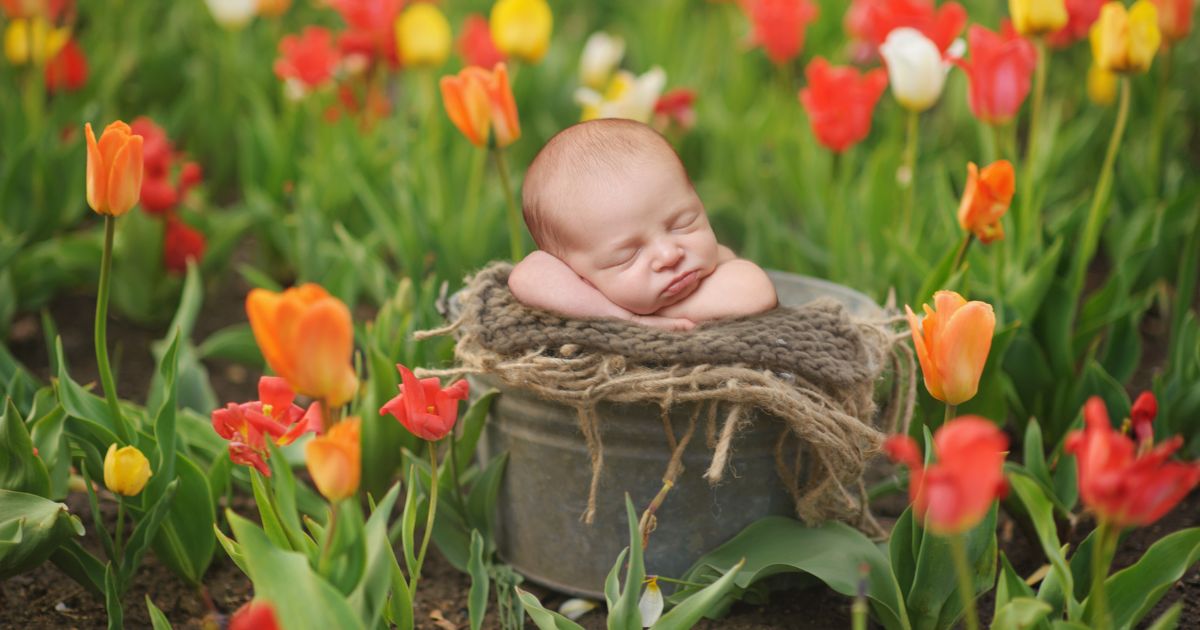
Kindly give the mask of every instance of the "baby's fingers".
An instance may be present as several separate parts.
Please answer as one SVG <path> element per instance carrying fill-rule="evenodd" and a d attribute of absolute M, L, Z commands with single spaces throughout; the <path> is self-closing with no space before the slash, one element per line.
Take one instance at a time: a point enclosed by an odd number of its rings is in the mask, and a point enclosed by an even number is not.
<path fill-rule="evenodd" d="M 634 320 L 641 324 L 662 329 L 673 331 L 685 331 L 693 329 L 696 324 L 690 320 L 683 318 L 673 318 L 651 315 L 646 316 L 639 316 Z"/>

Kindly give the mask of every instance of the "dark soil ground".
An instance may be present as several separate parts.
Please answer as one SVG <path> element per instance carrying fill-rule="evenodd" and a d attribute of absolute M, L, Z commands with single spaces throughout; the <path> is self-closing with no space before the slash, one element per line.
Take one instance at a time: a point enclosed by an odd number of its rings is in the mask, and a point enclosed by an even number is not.
<path fill-rule="evenodd" d="M 225 627 L 226 617 L 253 595 L 250 583 L 218 546 L 214 562 L 204 579 L 215 613 L 204 603 L 204 598 L 148 555 L 124 602 L 127 628 L 149 628 L 150 624 L 144 601 L 148 595 L 177 628 Z M 107 619 L 103 603 L 47 563 L 34 570 L 0 583 L 0 628 L 105 628 Z M 748 629 L 848 628 L 850 600 L 824 587 L 774 592 L 767 606 L 736 604 L 725 619 L 701 622 L 698 628 Z M 470 577 L 457 571 L 433 550 L 424 570 L 415 606 L 418 628 L 449 630 L 468 627 L 467 606 Z M 111 354 L 118 372 L 118 389 L 125 398 L 143 401 L 154 368 L 148 345 L 163 333 L 129 324 L 113 313 L 109 326 Z M 92 347 L 93 295 L 69 295 L 58 298 L 49 309 L 56 320 L 73 377 L 84 384 L 98 379 Z M 1196 492 L 1157 524 L 1133 532 L 1123 544 L 1114 563 L 1114 570 L 1131 564 L 1155 541 L 1176 530 L 1200 524 L 1200 494 Z M 248 287 L 233 279 L 230 286 L 211 287 L 195 335 L 197 341 L 228 325 L 245 321 L 242 306 Z M 27 315 L 17 320 L 6 343 L 17 357 L 43 382 L 49 380 L 49 362 L 38 317 Z M 1035 541 L 1006 518 L 1000 527 L 1001 548 L 1022 575 L 1030 575 L 1045 562 Z M 238 365 L 214 362 L 208 364 L 214 388 L 220 401 L 243 401 L 255 398 L 255 375 Z M 1150 620 L 1177 600 L 1185 603 L 1180 628 L 1200 628 L 1200 568 L 1194 566 L 1165 595 Z M 1163 326 L 1151 315 L 1143 329 L 1147 351 L 1143 367 L 1134 378 L 1133 386 L 1146 386 L 1155 367 L 1163 361 L 1165 342 Z M 902 511 L 904 497 L 893 496 L 874 507 L 885 524 Z M 548 608 L 555 609 L 568 598 L 530 584 L 522 586 L 537 595 Z M 67 501 L 85 524 L 90 523 L 86 498 L 78 494 Z M 606 627 L 602 612 L 591 612 L 578 621 L 588 630 Z M 1064 537 L 1077 543 L 1092 527 L 1085 522 Z M 254 515 L 254 507 L 244 497 L 234 509 L 246 516 Z M 991 594 L 979 603 L 985 623 L 991 616 Z M 484 627 L 498 627 L 493 603 Z M 83 543 L 98 552 L 98 543 L 89 536 Z"/>

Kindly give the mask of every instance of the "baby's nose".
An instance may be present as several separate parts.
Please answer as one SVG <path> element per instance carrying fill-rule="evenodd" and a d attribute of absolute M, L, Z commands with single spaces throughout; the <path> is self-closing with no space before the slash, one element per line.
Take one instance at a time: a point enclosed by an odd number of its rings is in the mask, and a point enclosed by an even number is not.
<path fill-rule="evenodd" d="M 661 240 L 656 244 L 655 259 L 655 269 L 657 270 L 669 268 L 675 266 L 683 258 L 684 254 L 683 248 L 673 241 L 667 240 Z"/>

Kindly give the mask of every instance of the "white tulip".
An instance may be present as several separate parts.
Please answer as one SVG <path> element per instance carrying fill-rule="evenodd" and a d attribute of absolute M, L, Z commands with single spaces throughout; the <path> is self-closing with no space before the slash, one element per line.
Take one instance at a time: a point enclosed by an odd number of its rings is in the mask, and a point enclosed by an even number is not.
<path fill-rule="evenodd" d="M 564 601 L 559 608 L 558 612 L 572 621 L 576 621 L 589 612 L 597 608 L 599 603 L 591 600 L 579 598 L 574 598 Z"/>
<path fill-rule="evenodd" d="M 641 76 L 636 76 L 627 71 L 621 70 L 614 75 L 603 95 L 592 88 L 579 88 L 575 94 L 575 100 L 584 108 L 582 120 L 589 120 L 601 118 L 622 118 L 648 123 L 653 114 L 655 106 L 666 84 L 667 76 L 662 68 L 656 66 Z"/>
<path fill-rule="evenodd" d="M 886 63 L 891 89 L 898 102 L 908 110 L 919 112 L 929 109 L 940 96 L 950 64 L 944 61 L 941 52 L 935 43 L 915 29 L 904 27 L 892 30 L 878 50 Z"/>
<path fill-rule="evenodd" d="M 656 577 L 650 577 L 647 582 L 645 589 L 638 603 L 638 607 L 643 627 L 648 628 L 654 625 L 660 618 L 664 609 L 664 598 L 658 585 Z"/>
<path fill-rule="evenodd" d="M 623 57 L 625 46 L 623 39 L 618 36 L 612 36 L 603 32 L 598 32 L 591 35 L 586 42 L 581 56 L 580 73 L 584 85 L 596 90 L 603 89 L 615 69 Z"/>
<path fill-rule="evenodd" d="M 207 5 L 216 22 L 226 29 L 239 29 L 245 26 L 254 16 L 257 10 L 257 0 L 206 0 Z"/>

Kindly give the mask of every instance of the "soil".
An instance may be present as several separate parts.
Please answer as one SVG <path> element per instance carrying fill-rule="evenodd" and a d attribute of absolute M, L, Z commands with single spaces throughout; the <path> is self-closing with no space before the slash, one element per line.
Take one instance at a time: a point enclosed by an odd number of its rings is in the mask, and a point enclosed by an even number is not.
<path fill-rule="evenodd" d="M 148 595 L 177 628 L 225 627 L 227 616 L 252 597 L 249 581 L 219 548 L 205 579 L 212 610 L 198 593 L 148 555 L 124 601 L 127 628 L 150 628 L 145 599 Z M 48 564 L 0 583 L 0 628 L 106 628 L 105 604 Z M 719 621 L 703 621 L 696 627 L 706 629 L 846 628 L 849 624 L 850 599 L 823 587 L 775 591 L 767 605 L 735 604 L 728 615 Z M 471 580 L 431 549 L 415 604 L 418 628 L 448 630 L 468 627 L 467 596 Z M 148 345 L 163 336 L 161 332 L 123 322 L 118 314 L 110 314 L 109 330 L 111 351 L 122 397 L 144 400 L 154 366 Z M 56 321 L 73 378 L 84 384 L 98 379 L 92 345 L 94 295 L 68 295 L 58 298 L 49 309 Z M 1134 531 L 1123 544 L 1114 562 L 1114 571 L 1135 562 L 1149 545 L 1171 532 L 1196 525 L 1200 507 L 1200 492 L 1196 492 L 1155 525 Z M 246 321 L 241 306 L 248 288 L 238 277 L 211 288 L 194 337 L 199 340 L 230 324 Z M 27 314 L 16 321 L 6 342 L 16 357 L 42 382 L 49 381 L 49 362 L 38 317 Z M 1029 576 L 1045 562 L 1035 541 L 1006 518 L 1000 527 L 1001 547 L 1020 574 Z M 1148 619 L 1153 619 L 1177 600 L 1185 603 L 1180 627 L 1200 627 L 1200 567 L 1193 567 L 1168 591 Z M 243 366 L 221 362 L 208 362 L 212 383 L 220 401 L 244 401 L 256 397 L 253 377 Z M 1148 353 L 1132 385 L 1147 383 L 1156 366 L 1161 364 L 1165 341 L 1161 328 L 1149 317 L 1143 327 Z M 568 598 L 528 583 L 523 585 L 549 608 L 555 609 Z M 903 508 L 903 497 L 892 496 L 875 507 L 882 520 L 894 519 Z M 75 494 L 67 502 L 86 524 L 91 523 L 87 500 Z M 588 630 L 606 627 L 603 612 L 591 612 L 578 621 Z M 984 623 L 991 619 L 991 594 L 979 603 Z M 239 498 L 238 512 L 249 517 L 255 512 L 248 499 Z M 484 628 L 499 628 L 493 600 Z M 1067 537 L 1075 543 L 1092 528 L 1084 523 Z M 89 534 L 83 543 L 98 553 L 98 543 Z M 106 518 L 115 522 L 106 503 Z"/>

